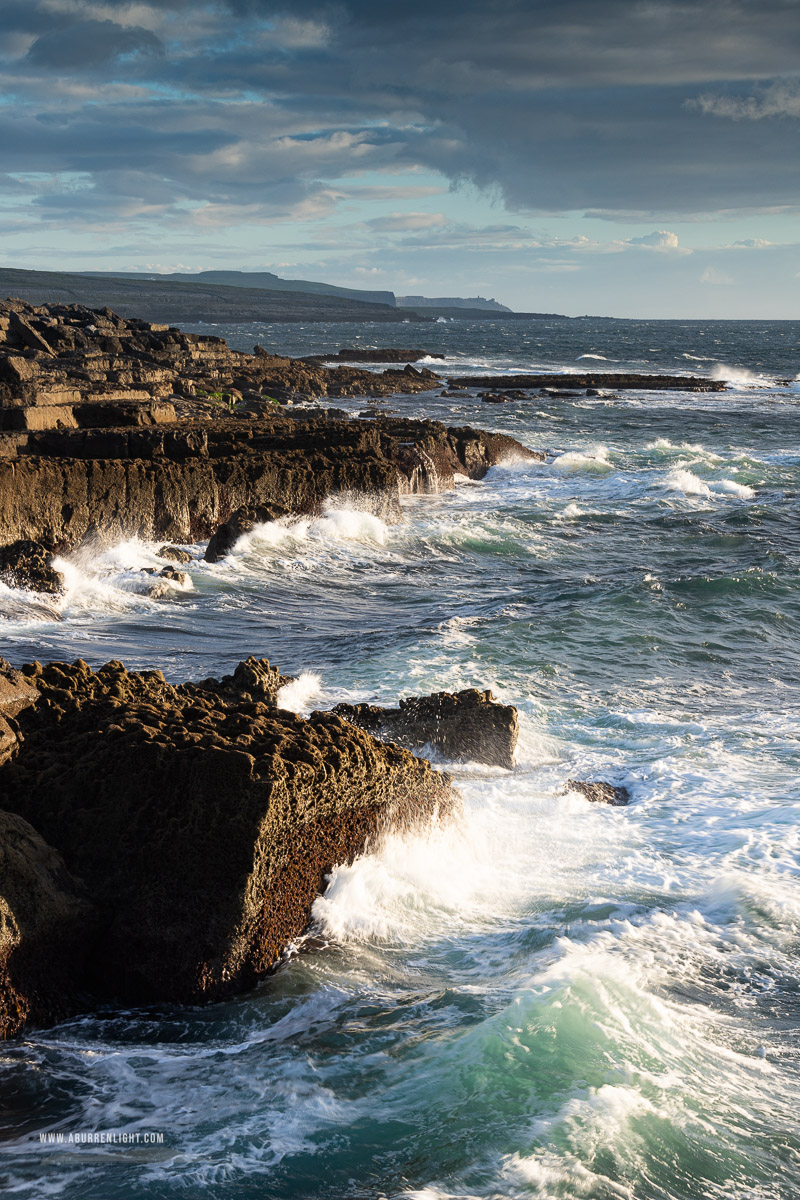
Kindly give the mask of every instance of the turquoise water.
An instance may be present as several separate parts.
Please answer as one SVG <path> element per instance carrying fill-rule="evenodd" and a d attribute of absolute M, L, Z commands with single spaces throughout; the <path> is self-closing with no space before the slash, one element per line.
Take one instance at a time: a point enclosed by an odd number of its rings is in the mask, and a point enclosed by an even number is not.
<path fill-rule="evenodd" d="M 452 768 L 465 800 L 464 821 L 421 837 L 391 840 L 379 853 L 337 870 L 315 909 L 315 928 L 276 976 L 237 1001 L 207 1008 L 109 1012 L 36 1033 L 2 1050 L 0 1184 L 6 1195 L 79 1197 L 400 1198 L 586 1197 L 595 1200 L 789 1200 L 800 1195 L 800 983 L 798 976 L 800 797 L 800 425 L 799 365 L 798 324 L 565 323 L 560 328 L 452 325 L 357 329 L 320 327 L 225 331 L 295 353 L 390 340 L 446 353 L 455 370 L 557 367 L 630 366 L 715 373 L 734 382 L 724 395 L 636 394 L 487 406 L 474 399 L 393 399 L 395 411 L 503 429 L 550 454 L 546 464 L 508 462 L 451 493 L 407 500 L 401 524 L 388 526 L 344 496 L 318 519 L 262 527 L 221 564 L 191 563 L 192 588 L 155 603 L 135 591 L 156 547 L 135 541 L 66 565 L 71 589 L 59 604 L 0 589 L 6 658 L 121 658 L 133 667 L 160 665 L 171 679 L 204 677 L 256 652 L 300 678 L 283 701 L 303 712 L 348 698 L 386 700 L 441 688 L 488 686 L 521 709 L 521 742 L 514 772 L 466 764 Z M 568 777 L 608 778 L 631 789 L 630 808 L 600 808 L 562 790 Z M 89 1130 L 164 1133 L 162 1145 L 84 1146 L 67 1139 Z M 62 1144 L 41 1144 L 40 1132 L 66 1136 Z"/>

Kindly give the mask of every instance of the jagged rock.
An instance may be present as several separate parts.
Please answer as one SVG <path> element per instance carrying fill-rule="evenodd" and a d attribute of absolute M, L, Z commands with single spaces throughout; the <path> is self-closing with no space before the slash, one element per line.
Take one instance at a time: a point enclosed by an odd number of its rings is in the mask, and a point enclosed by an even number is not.
<path fill-rule="evenodd" d="M 157 552 L 157 556 L 163 559 L 171 560 L 182 564 L 186 564 L 192 561 L 192 555 L 188 552 L 176 546 L 164 545 Z"/>
<path fill-rule="evenodd" d="M 22 672 L 12 667 L 7 660 L 0 658 L 0 716 L 7 718 L 14 718 L 23 710 L 36 702 L 39 697 L 39 692 L 30 679 Z"/>
<path fill-rule="evenodd" d="M 161 569 L 159 573 L 160 577 L 171 581 L 179 586 L 184 587 L 190 582 L 190 576 L 185 572 L 178 571 L 175 567 L 168 566 Z"/>
<path fill-rule="evenodd" d="M 22 711 L 38 700 L 39 692 L 21 672 L 16 670 L 4 659 L 0 659 L 0 766 L 12 758 L 19 745 L 15 717 Z"/>
<path fill-rule="evenodd" d="M 511 769 L 518 736 L 518 717 L 516 708 L 496 702 L 490 690 L 469 689 L 456 693 L 444 692 L 401 700 L 397 710 L 365 704 L 357 705 L 339 704 L 332 711 L 347 721 L 380 737 L 412 749 L 430 745 L 447 758 L 474 761 Z"/>
<path fill-rule="evenodd" d="M 87 974 L 95 992 L 123 999 L 197 1002 L 230 995 L 257 980 L 274 965 L 289 942 L 307 926 L 313 901 L 335 864 L 349 862 L 386 831 L 410 828 L 458 809 L 449 778 L 397 746 L 387 746 L 330 713 L 317 713 L 307 720 L 256 699 L 253 689 L 270 683 L 273 669 L 253 658 L 235 671 L 230 694 L 225 683 L 169 685 L 159 672 L 130 673 L 118 662 L 94 672 L 83 662 L 23 668 L 42 698 L 17 716 L 24 741 L 0 777 L 6 807 L 31 822 L 63 854 L 67 869 L 84 880 L 101 919 Z"/>
<path fill-rule="evenodd" d="M 580 781 L 571 779 L 567 781 L 566 790 L 578 792 L 587 798 L 591 802 L 608 804 L 614 806 L 626 806 L 630 801 L 630 794 L 627 788 L 612 784 L 606 781 Z"/>
<path fill-rule="evenodd" d="M 289 415 L 288 402 L 349 397 L 374 397 L 427 391 L 439 382 L 430 370 L 407 366 L 376 372 L 345 364 L 329 368 L 310 361 L 295 360 L 262 351 L 252 356 L 229 348 L 223 340 L 69 304 L 34 305 L 0 301 L 0 527 L 3 539 L 49 542 L 63 550 L 79 544 L 93 526 L 107 539 L 136 535 L 185 542 L 215 537 L 210 553 L 226 553 L 238 524 L 247 525 L 240 510 L 277 509 L 293 513 L 317 512 L 330 497 L 355 492 L 369 495 L 374 511 L 386 519 L 399 519 L 401 494 L 452 488 L 454 472 L 478 477 L 506 453 L 538 457 L 508 437 L 469 429 L 448 429 L 438 423 L 386 417 L 367 422 L 348 418 L 340 409 Z M 25 339 L 44 343 L 51 349 L 32 349 Z"/>
<path fill-rule="evenodd" d="M 21 539 L 0 548 L 0 574 L 10 586 L 52 594 L 58 594 L 63 591 L 64 581 L 63 575 L 52 567 L 52 547 L 27 539 Z"/>
<path fill-rule="evenodd" d="M 500 403 L 524 400 L 528 399 L 527 393 L 519 389 L 511 389 L 497 392 L 493 391 L 479 393 L 480 398 L 483 402 L 490 403 Z"/>
<path fill-rule="evenodd" d="M 69 876 L 61 856 L 20 816 L 0 810 L 0 1037 L 6 1040 L 30 1024 L 46 1025 L 74 1011 L 84 984 L 85 966 L 94 932 L 95 914 L 78 884 Z"/>
<path fill-rule="evenodd" d="M 222 697 L 233 703 L 242 698 L 274 706 L 281 688 L 295 681 L 293 677 L 284 675 L 266 659 L 251 656 L 238 664 L 233 673 L 218 679 L 210 678 L 188 686 L 194 689 Z"/>

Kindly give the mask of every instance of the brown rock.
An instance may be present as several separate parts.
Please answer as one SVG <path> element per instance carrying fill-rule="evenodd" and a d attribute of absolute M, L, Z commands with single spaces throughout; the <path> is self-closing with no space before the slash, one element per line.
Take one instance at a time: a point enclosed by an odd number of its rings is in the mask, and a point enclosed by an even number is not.
<path fill-rule="evenodd" d="M 193 555 L 179 547 L 167 545 L 163 545 L 157 552 L 157 556 L 163 559 L 166 559 L 183 564 L 190 563 Z"/>
<path fill-rule="evenodd" d="M 12 586 L 52 594 L 59 594 L 63 589 L 63 576 L 52 567 L 52 548 L 28 539 L 22 539 L 0 548 L 0 575 Z"/>
<path fill-rule="evenodd" d="M 23 710 L 36 702 L 40 696 L 38 690 L 27 676 L 22 672 L 14 668 L 4 659 L 0 659 L 0 715 L 6 718 L 14 718 Z"/>
<path fill-rule="evenodd" d="M 606 781 L 580 781 L 569 779 L 566 786 L 567 791 L 575 791 L 586 797 L 590 802 L 608 804 L 614 806 L 626 806 L 630 801 L 630 794 L 627 788 L 613 785 Z"/>
<path fill-rule="evenodd" d="M 454 811 L 459 804 L 448 777 L 396 746 L 386 746 L 330 713 L 316 713 L 308 721 L 258 700 L 257 689 L 272 687 L 274 668 L 253 658 L 235 671 L 231 683 L 169 685 L 159 672 L 130 673 L 118 662 L 93 672 L 82 662 L 24 669 L 43 697 L 17 717 L 24 739 L 15 759 L 1 769 L 5 805 L 35 824 L 63 854 L 67 867 L 85 881 L 102 921 L 90 964 L 90 981 L 97 992 L 130 1001 L 155 999 L 196 1002 L 233 994 L 265 974 L 308 923 L 312 903 L 335 864 L 349 862 L 388 830 L 409 828 Z"/>
<path fill-rule="evenodd" d="M 79 544 L 91 530 L 108 539 L 134 535 L 185 541 L 212 539 L 210 555 L 226 554 L 235 540 L 260 511 L 316 513 L 329 497 L 358 492 L 385 519 L 399 519 L 401 494 L 452 488 L 455 471 L 477 478 L 506 453 L 536 457 L 509 437 L 468 429 L 447 429 L 438 423 L 385 417 L 371 422 L 347 419 L 341 411 L 289 413 L 284 406 L 300 400 L 421 393 L 439 382 L 431 371 L 410 366 L 377 372 L 346 364 L 330 367 L 262 352 L 250 355 L 230 349 L 223 340 L 69 304 L 32 305 L 14 299 L 0 303 L 0 529 L 5 540 L 47 542 L 62 550 Z M 408 351 L 380 351 L 403 361 Z"/>
<path fill-rule="evenodd" d="M 417 750 L 429 744 L 449 759 L 474 761 L 511 769 L 518 736 L 518 717 L 516 708 L 496 702 L 491 692 L 469 689 L 453 694 L 444 692 L 401 700 L 398 709 L 383 708 L 366 704 L 358 705 L 340 704 L 332 710 L 347 721 L 381 738 Z"/>
<path fill-rule="evenodd" d="M 83 986 L 86 962 L 94 931 L 95 914 L 76 882 L 68 875 L 61 856 L 21 817 L 0 810 L 0 1036 L 5 1039 L 18 1033 L 29 1024 L 46 1025 L 76 1009 Z"/>

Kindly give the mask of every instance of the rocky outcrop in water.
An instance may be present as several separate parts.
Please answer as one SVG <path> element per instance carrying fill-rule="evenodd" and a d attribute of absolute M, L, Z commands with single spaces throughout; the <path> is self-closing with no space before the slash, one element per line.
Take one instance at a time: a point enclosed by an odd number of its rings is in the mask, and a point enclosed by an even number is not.
<path fill-rule="evenodd" d="M 322 355 L 303 356 L 303 361 L 308 362 L 321 363 L 334 361 L 347 362 L 400 363 L 407 364 L 417 362 L 426 358 L 441 361 L 445 361 L 445 355 L 427 350 L 387 347 L 375 348 L 360 347 L 356 348 L 342 348 L 337 353 L 326 356 Z"/>
<path fill-rule="evenodd" d="M 277 692 L 287 680 L 265 661 L 252 658 L 224 679 L 172 686 L 156 671 L 132 673 L 115 661 L 95 672 L 84 663 L 25 666 L 24 677 L 40 696 L 17 714 L 18 747 L 0 772 L 4 808 L 27 821 L 62 855 L 68 871 L 84 883 L 99 920 L 83 980 L 95 994 L 129 1001 L 160 1000 L 199 1002 L 235 993 L 263 976 L 308 924 L 312 903 L 335 864 L 349 862 L 388 831 L 408 829 L 455 812 L 459 802 L 447 776 L 398 746 L 385 745 L 331 713 L 315 713 L 307 720 L 275 707 Z"/>
<path fill-rule="evenodd" d="M 692 392 L 716 392 L 725 390 L 726 384 L 722 381 L 701 377 L 644 374 L 636 373 L 595 372 L 584 374 L 537 374 L 502 376 L 475 376 L 453 377 L 447 381 L 450 386 L 484 389 L 495 395 L 515 390 L 543 389 L 552 390 L 554 394 L 567 396 L 576 394 L 575 389 L 653 390 L 676 390 Z M 564 391 L 565 385 L 572 391 Z"/>
<path fill-rule="evenodd" d="M 518 716 L 516 708 L 496 702 L 491 692 L 470 689 L 455 693 L 444 692 L 401 700 L 397 709 L 363 704 L 357 705 L 339 704 L 332 710 L 349 722 L 383 739 L 395 742 L 410 749 L 419 750 L 428 745 L 448 759 L 473 761 L 512 769 L 518 734 Z"/>
<path fill-rule="evenodd" d="M 604 781 L 580 781 L 571 779 L 567 781 L 566 790 L 577 792 L 593 803 L 601 803 L 616 806 L 627 806 L 630 801 L 630 794 L 627 788 Z"/>
<path fill-rule="evenodd" d="M 53 548 L 52 544 L 45 544 L 24 538 L 5 546 L 0 546 L 0 577 L 8 586 L 26 588 L 44 593 L 59 594 L 63 588 L 63 575 L 52 566 Z"/>
<path fill-rule="evenodd" d="M 277 520 L 288 515 L 287 510 L 279 505 L 269 504 L 255 506 L 251 505 L 243 506 L 236 510 L 227 521 L 220 525 L 208 542 L 204 556 L 205 562 L 217 562 L 231 552 L 241 537 L 255 529 L 257 525 Z"/>

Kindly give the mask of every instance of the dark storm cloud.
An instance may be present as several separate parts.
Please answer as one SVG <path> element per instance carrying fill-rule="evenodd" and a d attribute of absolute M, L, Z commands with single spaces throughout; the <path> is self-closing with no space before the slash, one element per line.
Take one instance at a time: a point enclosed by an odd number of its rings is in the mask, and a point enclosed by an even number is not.
<path fill-rule="evenodd" d="M 78 71 L 112 65 L 116 60 L 135 54 L 158 54 L 164 51 L 159 39 L 150 31 L 139 28 L 125 28 L 109 20 L 83 20 L 63 29 L 52 29 L 40 35 L 29 49 L 26 59 L 29 66 L 61 70 Z"/>
<path fill-rule="evenodd" d="M 408 0 L 403 5 L 356 0 L 338 4 L 234 0 L 226 4 L 105 0 L 13 0 L 5 6 L 0 52 L 9 102 L 2 107 L 2 169 L 7 173 L 60 171 L 90 176 L 83 204 L 114 212 L 103 176 L 134 169 L 140 202 L 169 190 L 174 201 L 205 198 L 212 204 L 262 206 L 264 217 L 326 195 L 327 182 L 361 170 L 422 166 L 500 192 L 509 207 L 522 211 L 704 212 L 797 204 L 796 127 L 791 100 L 800 44 L 798 0 L 605 0 L 459 0 Z"/>

